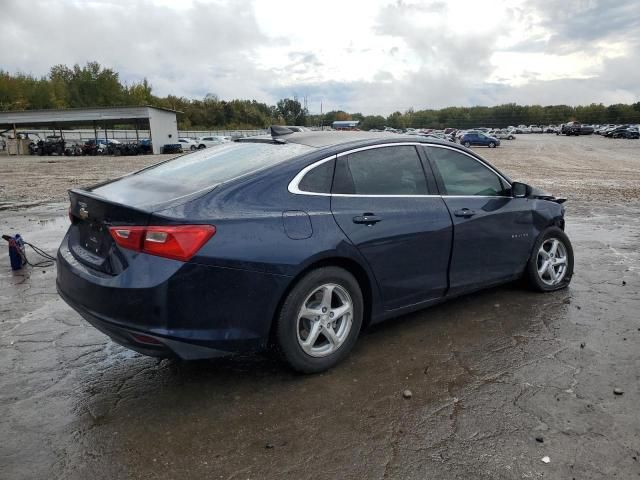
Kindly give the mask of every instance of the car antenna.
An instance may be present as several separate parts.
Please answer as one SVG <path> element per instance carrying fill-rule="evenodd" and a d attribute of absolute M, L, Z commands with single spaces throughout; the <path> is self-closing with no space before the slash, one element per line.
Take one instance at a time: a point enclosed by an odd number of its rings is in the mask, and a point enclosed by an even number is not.
<path fill-rule="evenodd" d="M 274 142 L 279 143 L 286 143 L 285 139 L 281 137 L 294 133 L 294 131 L 286 127 L 278 125 L 271 125 L 270 128 L 270 133 Z"/>

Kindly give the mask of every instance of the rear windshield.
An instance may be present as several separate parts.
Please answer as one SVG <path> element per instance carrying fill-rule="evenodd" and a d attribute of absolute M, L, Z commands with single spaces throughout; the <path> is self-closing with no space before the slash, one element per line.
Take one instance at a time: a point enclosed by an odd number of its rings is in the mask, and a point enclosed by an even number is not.
<path fill-rule="evenodd" d="M 313 150 L 311 147 L 295 144 L 240 143 L 233 142 L 191 153 L 146 169 L 95 189 L 94 193 L 113 201 L 137 207 L 156 205 L 206 189 L 212 188 L 219 184 L 232 179 L 282 162 L 286 160 Z"/>

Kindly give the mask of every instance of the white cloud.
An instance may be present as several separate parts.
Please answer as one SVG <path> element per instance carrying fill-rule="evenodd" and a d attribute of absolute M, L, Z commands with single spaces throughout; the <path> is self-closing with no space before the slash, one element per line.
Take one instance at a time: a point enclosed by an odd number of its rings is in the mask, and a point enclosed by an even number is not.
<path fill-rule="evenodd" d="M 287 95 L 309 96 L 311 110 L 319 110 L 320 99 L 326 109 L 339 108 L 366 113 L 389 113 L 394 110 L 517 101 L 521 103 L 549 103 L 634 102 L 640 96 L 640 11 L 635 0 L 619 0 L 614 4 L 592 0 L 550 0 L 541 4 L 527 0 L 486 0 L 482 2 L 458 0 L 393 1 L 389 0 L 323 0 L 319 1 L 267 0 L 150 0 L 36 1 L 5 0 L 0 38 L 0 69 L 44 75 L 56 63 L 75 64 L 95 60 L 120 72 L 124 80 L 133 81 L 148 77 L 156 93 L 200 97 L 210 92 L 224 98 L 250 98 L 270 102 Z"/>

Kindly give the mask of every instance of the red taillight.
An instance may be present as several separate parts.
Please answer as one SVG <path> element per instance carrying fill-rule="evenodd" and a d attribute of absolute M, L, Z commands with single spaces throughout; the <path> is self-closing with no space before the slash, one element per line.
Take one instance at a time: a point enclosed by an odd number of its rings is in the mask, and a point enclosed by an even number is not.
<path fill-rule="evenodd" d="M 139 251 L 142 249 L 142 243 L 144 236 L 146 227 L 132 226 L 124 226 L 120 227 L 110 227 L 109 229 L 112 236 L 118 245 L 124 248 Z"/>
<path fill-rule="evenodd" d="M 210 225 L 179 225 L 175 226 L 151 226 L 147 227 L 135 226 L 121 226 L 109 228 L 111 235 L 119 246 L 129 249 L 163 257 L 184 261 L 190 260 L 195 254 L 216 232 L 215 227 Z"/>

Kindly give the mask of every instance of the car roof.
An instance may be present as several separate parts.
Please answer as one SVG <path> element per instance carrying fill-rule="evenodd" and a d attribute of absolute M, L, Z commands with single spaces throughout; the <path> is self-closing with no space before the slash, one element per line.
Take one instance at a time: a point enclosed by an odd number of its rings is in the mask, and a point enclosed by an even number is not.
<path fill-rule="evenodd" d="M 388 132 L 344 131 L 310 131 L 306 132 L 295 132 L 291 134 L 276 137 L 275 142 L 294 143 L 320 149 L 328 147 L 339 147 L 343 146 L 356 147 L 360 144 L 365 145 L 380 143 L 396 143 L 398 142 L 427 143 L 447 145 L 452 145 L 452 143 L 447 141 L 441 141 L 432 137 L 428 138 L 414 135 L 405 135 Z M 242 142 L 250 142 L 254 141 L 271 143 L 275 140 L 269 135 L 258 135 L 260 136 L 248 137 L 238 140 Z"/>

